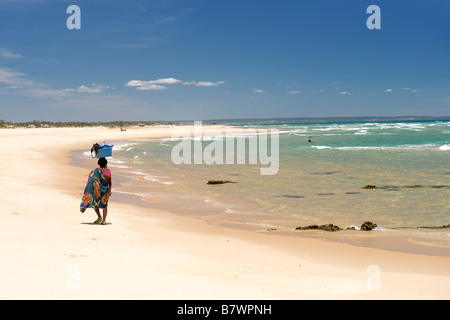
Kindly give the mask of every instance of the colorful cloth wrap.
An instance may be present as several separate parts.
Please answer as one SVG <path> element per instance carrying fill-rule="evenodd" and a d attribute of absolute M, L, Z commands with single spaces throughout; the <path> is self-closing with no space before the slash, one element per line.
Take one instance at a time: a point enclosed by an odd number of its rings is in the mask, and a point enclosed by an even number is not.
<path fill-rule="evenodd" d="M 82 201 L 80 207 L 80 211 L 83 213 L 87 208 L 102 209 L 107 208 L 108 202 L 111 192 L 109 185 L 110 176 L 105 175 L 105 170 L 98 168 L 90 172 L 87 184 L 83 194 Z"/>

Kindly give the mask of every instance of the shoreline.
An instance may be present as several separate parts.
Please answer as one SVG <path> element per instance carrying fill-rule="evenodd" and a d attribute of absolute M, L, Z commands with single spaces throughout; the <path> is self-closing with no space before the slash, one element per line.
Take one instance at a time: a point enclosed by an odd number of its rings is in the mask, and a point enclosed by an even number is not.
<path fill-rule="evenodd" d="M 164 132 L 126 130 L 127 138 L 123 138 L 125 132 L 113 132 L 105 128 L 91 129 L 27 129 L 0 133 L 0 140 L 7 150 L 0 156 L 0 165 L 10 169 L 0 178 L 5 199 L 0 236 L 1 263 L 3 271 L 0 275 L 0 297 L 4 299 L 88 299 L 92 298 L 113 299 L 336 299 L 449 299 L 450 291 L 442 284 L 450 281 L 450 259 L 446 257 L 427 256 L 360 247 L 314 239 L 288 237 L 255 233 L 210 225 L 196 219 L 153 209 L 112 201 L 107 226 L 95 226 L 90 223 L 95 216 L 91 211 L 83 215 L 77 211 L 88 171 L 69 164 L 71 151 L 90 148 L 94 140 L 102 141 L 138 139 L 146 135 L 163 136 Z M 368 267 L 378 265 L 383 280 L 380 288 L 367 288 Z M 70 289 L 71 274 L 68 267 L 81 272 L 81 286 Z M 27 156 L 17 156 L 17 144 Z"/>

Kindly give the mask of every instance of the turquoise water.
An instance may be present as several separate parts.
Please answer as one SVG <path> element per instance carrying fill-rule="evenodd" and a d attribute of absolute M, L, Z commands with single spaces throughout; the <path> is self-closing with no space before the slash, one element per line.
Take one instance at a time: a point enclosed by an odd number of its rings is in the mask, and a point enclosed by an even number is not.
<path fill-rule="evenodd" d="M 367 220 L 377 223 L 380 228 L 412 228 L 424 226 L 440 226 L 450 224 L 450 121 L 427 121 L 423 122 L 384 122 L 251 125 L 242 125 L 238 128 L 261 128 L 279 130 L 279 169 L 275 175 L 260 175 L 261 164 L 174 164 L 171 158 L 171 152 L 181 141 L 176 139 L 149 140 L 119 145 L 110 163 L 110 168 L 119 170 L 133 180 L 127 187 L 117 188 L 117 192 L 130 193 L 140 196 L 151 206 L 183 212 L 182 207 L 191 207 L 190 213 L 209 221 L 240 225 L 256 230 L 263 228 L 294 228 L 301 225 L 333 223 L 343 228 L 353 225 L 357 226 Z M 221 185 L 206 185 L 208 180 L 226 180 L 234 182 Z M 204 137 L 203 150 L 213 143 L 217 137 Z M 377 189 L 363 189 L 364 185 L 376 185 Z M 199 137 L 192 137 L 192 143 L 199 143 Z M 313 143 L 307 141 L 311 135 Z"/>

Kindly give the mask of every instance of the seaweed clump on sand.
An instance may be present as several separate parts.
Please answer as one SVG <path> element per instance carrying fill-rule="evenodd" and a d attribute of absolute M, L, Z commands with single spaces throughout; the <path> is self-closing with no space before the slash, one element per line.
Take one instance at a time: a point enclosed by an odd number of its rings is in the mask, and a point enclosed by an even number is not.
<path fill-rule="evenodd" d="M 378 187 L 375 185 L 368 185 L 370 184 L 366 185 L 363 187 L 361 188 L 364 189 L 375 189 Z"/>
<path fill-rule="evenodd" d="M 210 180 L 206 183 L 212 185 L 220 184 L 231 183 L 236 183 L 231 181 L 225 180 Z"/>
<path fill-rule="evenodd" d="M 377 224 L 375 224 L 369 221 L 365 221 L 361 226 L 360 230 L 365 231 L 370 231 L 377 227 Z"/>
<path fill-rule="evenodd" d="M 340 228 L 332 224 L 328 224 L 324 225 L 313 225 L 302 227 L 300 226 L 295 229 L 296 230 L 319 230 L 335 232 L 336 231 L 343 230 Z"/>

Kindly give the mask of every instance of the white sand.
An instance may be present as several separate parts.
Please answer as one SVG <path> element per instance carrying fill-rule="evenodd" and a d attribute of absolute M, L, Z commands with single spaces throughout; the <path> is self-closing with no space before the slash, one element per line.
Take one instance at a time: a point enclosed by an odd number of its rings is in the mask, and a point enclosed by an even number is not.
<path fill-rule="evenodd" d="M 118 129 L 97 128 L 31 129 L 0 130 L 0 195 L 0 299 L 450 299 L 450 257 L 438 257 L 410 254 L 359 247 L 322 240 L 260 234 L 211 226 L 192 218 L 116 202 L 112 196 L 106 226 L 91 224 L 96 216 L 91 209 L 82 214 L 78 210 L 88 171 L 67 164 L 70 150 L 84 149 L 89 150 L 94 142 L 171 136 L 171 127 L 131 128 L 123 132 Z"/>

